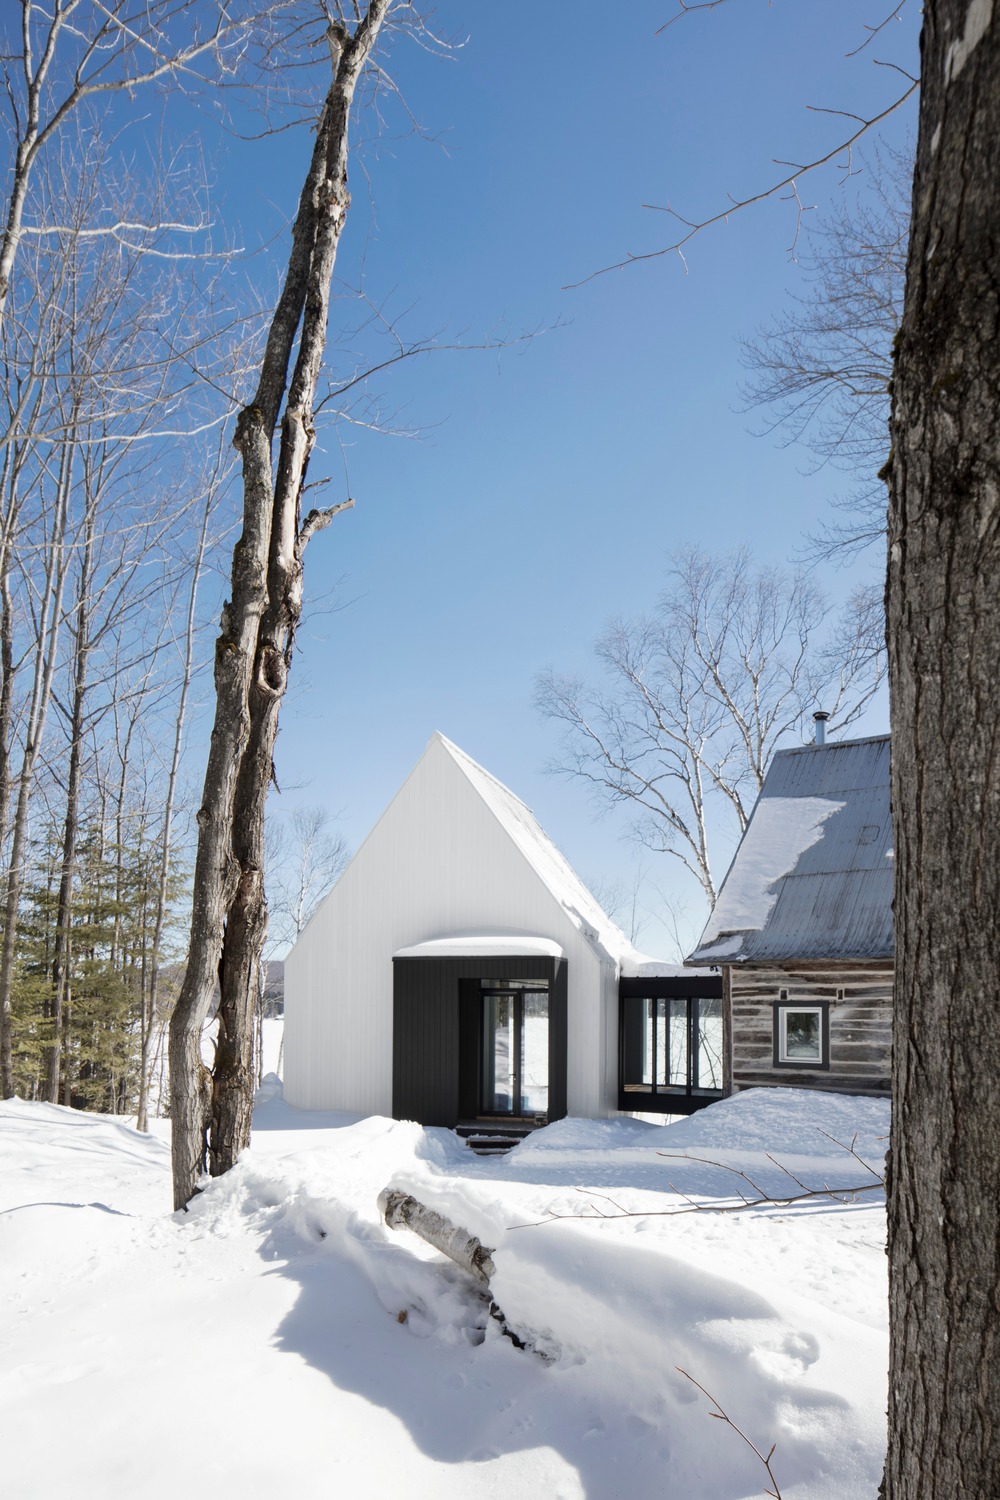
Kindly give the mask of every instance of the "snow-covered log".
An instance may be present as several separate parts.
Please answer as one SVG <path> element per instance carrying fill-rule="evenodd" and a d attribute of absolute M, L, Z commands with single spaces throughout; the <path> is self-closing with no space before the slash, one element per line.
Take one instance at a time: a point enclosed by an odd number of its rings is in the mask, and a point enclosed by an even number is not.
<path fill-rule="evenodd" d="M 474 1236 L 406 1193 L 386 1187 L 378 1197 L 378 1206 L 387 1226 L 391 1228 L 408 1228 L 455 1262 L 483 1285 L 488 1286 L 495 1269 L 492 1259 L 492 1251 L 486 1247 Z"/>

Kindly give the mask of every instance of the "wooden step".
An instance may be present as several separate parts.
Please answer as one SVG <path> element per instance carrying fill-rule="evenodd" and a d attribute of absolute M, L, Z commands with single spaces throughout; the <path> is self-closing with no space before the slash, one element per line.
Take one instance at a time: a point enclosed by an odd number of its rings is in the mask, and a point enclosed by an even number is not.
<path fill-rule="evenodd" d="M 483 1156 L 498 1156 L 506 1154 L 537 1128 L 533 1122 L 521 1121 L 507 1123 L 477 1122 L 462 1123 L 456 1127 L 456 1133 L 475 1154 Z"/>

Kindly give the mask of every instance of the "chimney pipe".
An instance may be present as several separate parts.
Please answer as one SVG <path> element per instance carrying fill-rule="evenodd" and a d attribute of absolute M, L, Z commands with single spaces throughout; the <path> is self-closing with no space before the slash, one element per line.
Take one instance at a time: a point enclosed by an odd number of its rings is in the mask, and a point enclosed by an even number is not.
<path fill-rule="evenodd" d="M 826 711 L 820 710 L 813 713 L 813 717 L 815 728 L 815 742 L 816 746 L 824 746 L 826 743 L 826 724 L 831 715 Z"/>

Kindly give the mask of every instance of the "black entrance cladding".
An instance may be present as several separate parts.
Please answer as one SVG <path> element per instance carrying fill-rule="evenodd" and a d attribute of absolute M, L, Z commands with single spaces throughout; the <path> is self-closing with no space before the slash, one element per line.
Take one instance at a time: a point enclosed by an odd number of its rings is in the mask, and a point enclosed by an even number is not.
<path fill-rule="evenodd" d="M 685 978 L 621 978 L 619 984 L 619 1110 L 687 1115 L 723 1096 L 723 989 L 721 976 L 695 974 Z"/>
<path fill-rule="evenodd" d="M 566 1114 L 567 961 L 543 956 L 468 956 L 459 957 L 394 958 L 393 1049 L 393 1117 L 449 1127 L 485 1115 L 557 1119 Z M 542 1034 L 547 1042 L 547 1074 L 542 1060 Z"/>

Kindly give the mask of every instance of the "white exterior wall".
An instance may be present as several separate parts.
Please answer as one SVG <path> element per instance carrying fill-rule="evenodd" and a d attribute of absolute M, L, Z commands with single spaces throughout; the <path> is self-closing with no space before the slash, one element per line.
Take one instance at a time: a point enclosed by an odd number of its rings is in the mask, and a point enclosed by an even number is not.
<path fill-rule="evenodd" d="M 400 949 L 452 933 L 489 931 L 524 932 L 553 939 L 563 947 L 568 965 L 568 1028 L 567 1096 L 569 1114 L 595 1118 L 615 1112 L 616 1096 L 614 1025 L 617 1011 L 617 969 L 584 936 L 439 741 L 434 741 L 287 957 L 285 968 L 285 1096 L 295 1107 L 392 1114 L 393 954 Z"/>

